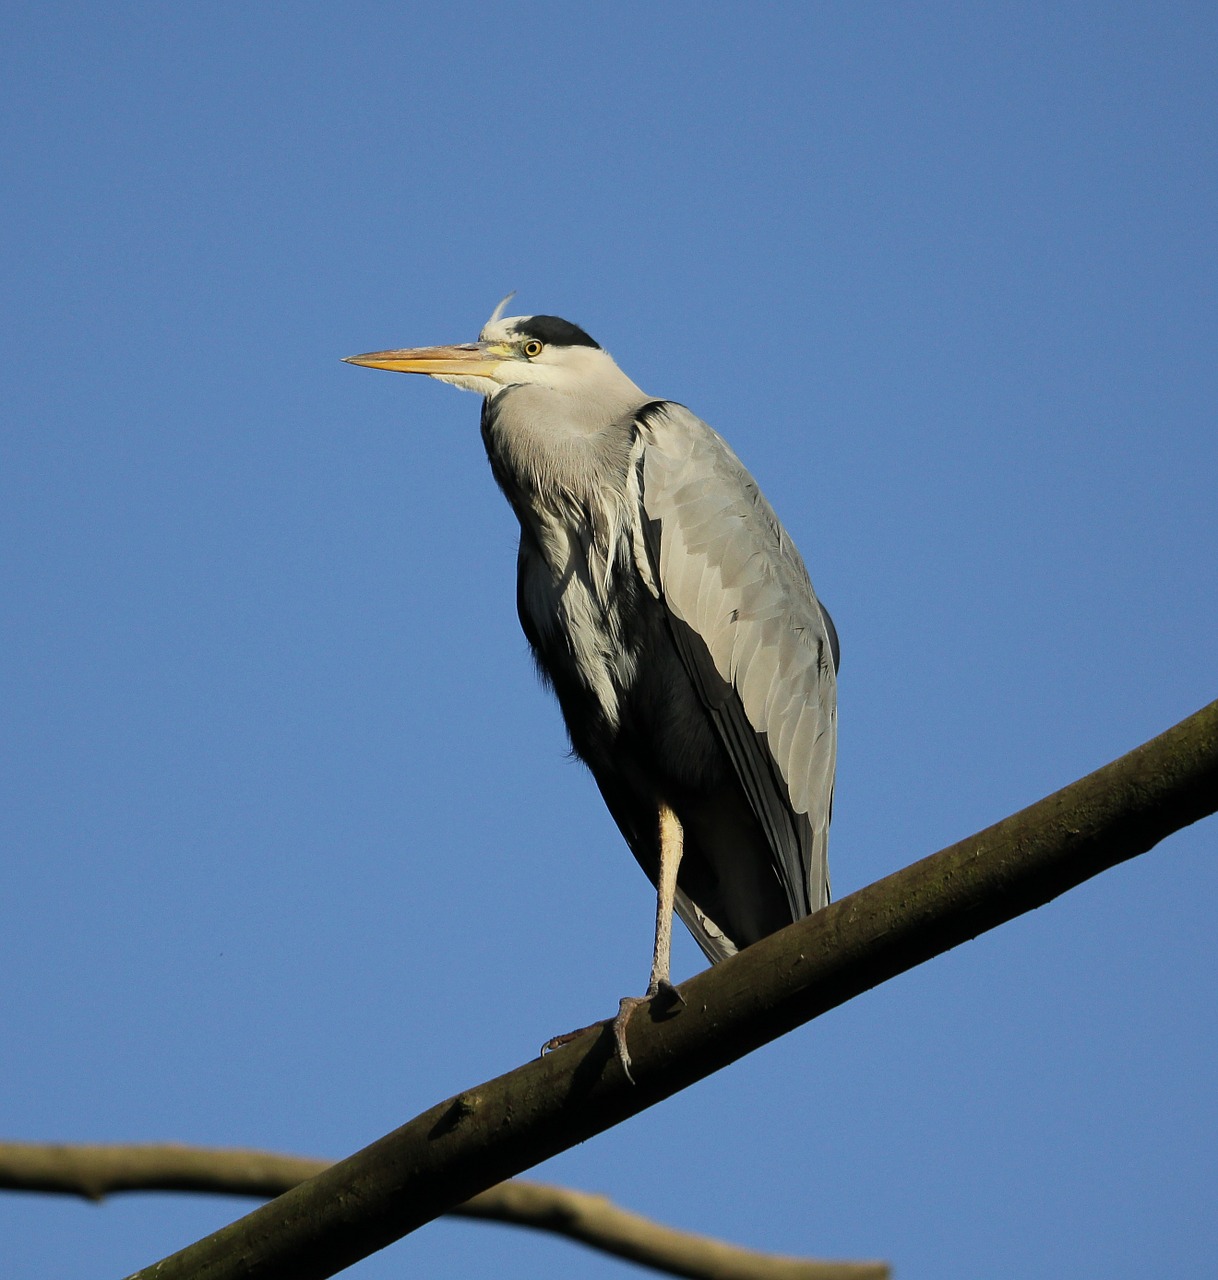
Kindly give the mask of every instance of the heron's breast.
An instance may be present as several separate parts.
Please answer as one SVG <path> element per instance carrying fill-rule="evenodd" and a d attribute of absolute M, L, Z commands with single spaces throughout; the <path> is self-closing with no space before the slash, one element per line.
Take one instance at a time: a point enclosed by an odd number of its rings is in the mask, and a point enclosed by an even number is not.
<path fill-rule="evenodd" d="M 533 642 L 537 657 L 561 693 L 577 689 L 593 700 L 606 723 L 616 729 L 621 719 L 623 694 L 637 682 L 641 641 L 630 615 L 630 591 L 623 589 L 625 542 L 620 536 L 600 538 L 581 524 L 560 519 L 531 520 L 521 540 L 518 601 L 525 629 Z"/>

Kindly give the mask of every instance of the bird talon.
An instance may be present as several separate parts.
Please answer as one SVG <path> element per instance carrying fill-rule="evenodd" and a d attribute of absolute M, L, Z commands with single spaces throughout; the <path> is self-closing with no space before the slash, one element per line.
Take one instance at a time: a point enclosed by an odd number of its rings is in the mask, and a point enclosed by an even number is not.
<path fill-rule="evenodd" d="M 538 1057 L 544 1057 L 556 1050 L 565 1046 L 586 1033 L 600 1028 L 603 1023 L 595 1023 L 551 1038 L 542 1045 Z"/>
<path fill-rule="evenodd" d="M 617 1057 L 627 1078 L 632 1085 L 636 1082 L 631 1070 L 632 1060 L 628 1049 L 626 1037 L 626 1028 L 633 1013 L 641 1005 L 645 1003 L 648 997 L 623 997 L 619 1003 L 619 1010 L 612 1022 L 612 1027 Z"/>

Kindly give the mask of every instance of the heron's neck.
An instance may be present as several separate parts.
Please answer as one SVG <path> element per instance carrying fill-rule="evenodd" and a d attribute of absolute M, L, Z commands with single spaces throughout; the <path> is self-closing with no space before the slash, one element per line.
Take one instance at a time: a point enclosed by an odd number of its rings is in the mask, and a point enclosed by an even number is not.
<path fill-rule="evenodd" d="M 573 501 L 585 506 L 601 502 L 607 490 L 623 490 L 634 431 L 634 413 L 649 399 L 623 375 L 620 394 L 592 399 L 576 393 L 562 393 L 530 385 L 512 386 L 485 402 L 482 419 L 482 434 L 495 476 L 520 514 L 521 506 Z"/>

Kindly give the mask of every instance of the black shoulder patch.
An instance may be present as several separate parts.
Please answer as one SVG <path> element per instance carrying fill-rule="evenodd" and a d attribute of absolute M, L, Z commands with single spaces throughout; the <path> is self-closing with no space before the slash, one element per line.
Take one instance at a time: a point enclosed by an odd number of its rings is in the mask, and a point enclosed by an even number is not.
<path fill-rule="evenodd" d="M 635 414 L 635 421 L 641 425 L 650 425 L 652 419 L 663 413 L 672 402 L 665 400 L 653 400 L 643 405 Z"/>
<path fill-rule="evenodd" d="M 561 346 L 585 346 L 600 349 L 599 344 L 579 327 L 556 316 L 541 315 L 523 318 L 515 325 L 515 332 L 523 336 L 536 339 L 548 345 Z"/>

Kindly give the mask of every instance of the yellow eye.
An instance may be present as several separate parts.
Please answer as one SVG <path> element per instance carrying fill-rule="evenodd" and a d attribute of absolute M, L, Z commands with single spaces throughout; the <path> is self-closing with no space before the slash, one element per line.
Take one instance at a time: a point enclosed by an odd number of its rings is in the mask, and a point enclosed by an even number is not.
<path fill-rule="evenodd" d="M 522 350 L 526 357 L 533 358 L 539 355 L 543 349 L 543 343 L 535 339 L 531 339 L 524 344 Z"/>

